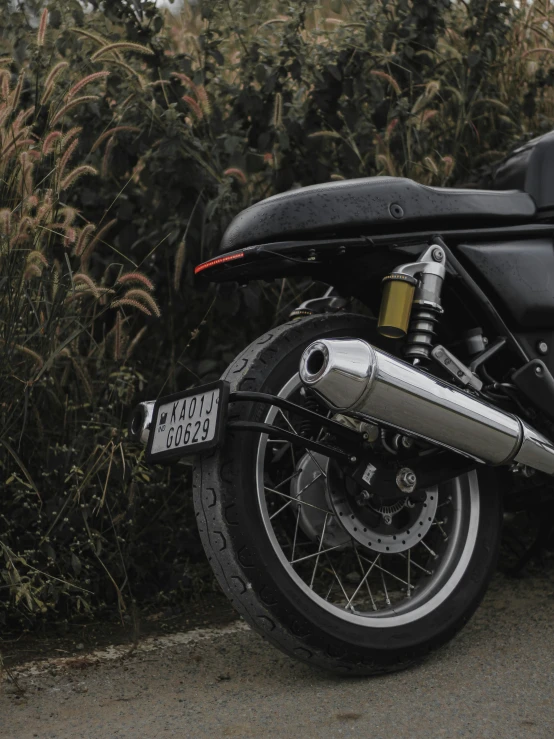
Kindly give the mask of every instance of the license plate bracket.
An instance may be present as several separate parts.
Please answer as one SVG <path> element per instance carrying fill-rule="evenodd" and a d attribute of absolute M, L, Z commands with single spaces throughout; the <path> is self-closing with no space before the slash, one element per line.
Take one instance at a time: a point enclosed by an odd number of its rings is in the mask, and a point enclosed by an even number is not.
<path fill-rule="evenodd" d="M 230 388 L 229 383 L 223 380 L 218 381 L 160 398 L 155 403 L 146 451 L 146 463 L 165 462 L 206 451 L 219 445 L 223 438 L 227 416 L 227 410 Z"/>

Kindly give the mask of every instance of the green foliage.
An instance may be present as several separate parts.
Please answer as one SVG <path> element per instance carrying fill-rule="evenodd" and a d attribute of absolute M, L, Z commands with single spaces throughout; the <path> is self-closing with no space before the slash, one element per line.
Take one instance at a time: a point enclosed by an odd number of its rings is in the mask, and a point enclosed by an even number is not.
<path fill-rule="evenodd" d="M 245 0 L 220 0 L 188 5 L 176 17 L 147 1 L 97 0 L 88 13 L 77 0 L 55 0 L 43 15 L 44 3 L 0 1 L 0 347 L 0 466 L 2 478 L 0 616 L 32 624 L 39 616 L 61 618 L 105 604 L 125 609 L 131 601 L 182 589 L 181 573 L 199 554 L 184 467 L 146 470 L 141 451 L 126 442 L 125 414 L 136 401 L 214 378 L 246 342 L 271 324 L 281 322 L 310 285 L 284 283 L 198 292 L 193 283 L 193 266 L 215 253 L 223 229 L 237 212 L 254 201 L 289 188 L 334 179 L 392 173 L 439 186 L 473 181 L 517 142 L 551 129 L 553 116 L 552 11 L 547 3 L 528 5 L 497 0 L 422 0 L 262 3 Z"/>

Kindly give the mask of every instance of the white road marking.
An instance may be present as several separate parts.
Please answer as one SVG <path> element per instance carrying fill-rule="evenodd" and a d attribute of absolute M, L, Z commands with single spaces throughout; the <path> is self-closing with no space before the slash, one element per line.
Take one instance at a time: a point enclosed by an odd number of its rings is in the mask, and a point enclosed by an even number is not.
<path fill-rule="evenodd" d="M 76 666 L 79 661 L 85 660 L 95 664 L 103 663 L 183 645 L 194 645 L 201 642 L 251 630 L 244 621 L 240 620 L 222 627 L 210 628 L 200 628 L 185 632 L 179 632 L 162 636 L 150 636 L 139 641 L 137 645 L 124 644 L 120 645 L 113 645 L 91 652 L 84 651 L 69 657 L 57 657 L 25 663 L 11 670 L 12 674 L 17 678 L 38 676 L 52 670 L 62 670 L 68 667 Z"/>

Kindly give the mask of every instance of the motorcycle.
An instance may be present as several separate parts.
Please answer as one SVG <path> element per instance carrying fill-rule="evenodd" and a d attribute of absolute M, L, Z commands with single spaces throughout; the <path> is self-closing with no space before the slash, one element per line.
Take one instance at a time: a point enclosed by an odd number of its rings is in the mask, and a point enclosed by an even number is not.
<path fill-rule="evenodd" d="M 130 436 L 145 443 L 148 463 L 168 462 L 194 455 L 194 504 L 203 546 L 221 587 L 242 617 L 271 643 L 296 659 L 343 674 L 379 674 L 407 667 L 452 638 L 469 619 L 483 597 L 497 562 L 504 509 L 550 495 L 554 466 L 554 178 L 554 131 L 511 153 L 498 168 L 491 190 L 434 188 L 396 177 L 372 177 L 305 187 L 265 199 L 240 213 L 225 232 L 220 255 L 195 267 L 197 279 L 218 283 L 305 276 L 329 286 L 323 296 L 298 305 L 289 322 L 267 332 L 238 355 L 219 381 L 138 405 L 130 419 Z M 352 311 L 353 298 L 365 307 L 361 313 Z"/>

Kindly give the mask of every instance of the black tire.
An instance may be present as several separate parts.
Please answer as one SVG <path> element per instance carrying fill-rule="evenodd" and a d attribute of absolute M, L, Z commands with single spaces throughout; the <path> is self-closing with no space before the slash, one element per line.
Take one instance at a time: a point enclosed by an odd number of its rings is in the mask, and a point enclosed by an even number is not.
<path fill-rule="evenodd" d="M 207 556 L 222 588 L 236 609 L 250 625 L 276 646 L 291 656 L 318 667 L 345 674 L 377 674 L 405 668 L 450 639 L 469 619 L 481 601 L 496 564 L 501 529 L 501 502 L 491 470 L 458 477 L 456 516 L 466 516 L 472 544 L 460 544 L 459 561 L 454 561 L 444 571 L 441 589 L 423 605 L 407 612 L 406 622 L 386 627 L 376 626 L 377 618 L 367 617 L 363 623 L 349 621 L 355 617 L 345 610 L 343 616 L 298 585 L 280 558 L 266 531 L 259 502 L 254 461 L 261 436 L 255 433 L 236 432 L 228 434 L 223 446 L 199 459 L 194 473 L 194 501 L 198 525 Z M 301 354 L 307 345 L 318 338 L 334 336 L 355 336 L 377 343 L 373 322 L 363 317 L 347 315 L 317 316 L 286 324 L 268 332 L 241 353 L 223 375 L 233 389 L 277 393 L 297 371 Z M 260 404 L 234 403 L 229 410 L 229 420 L 264 420 L 269 408 Z M 458 524 L 458 538 L 464 533 L 463 524 Z"/>

